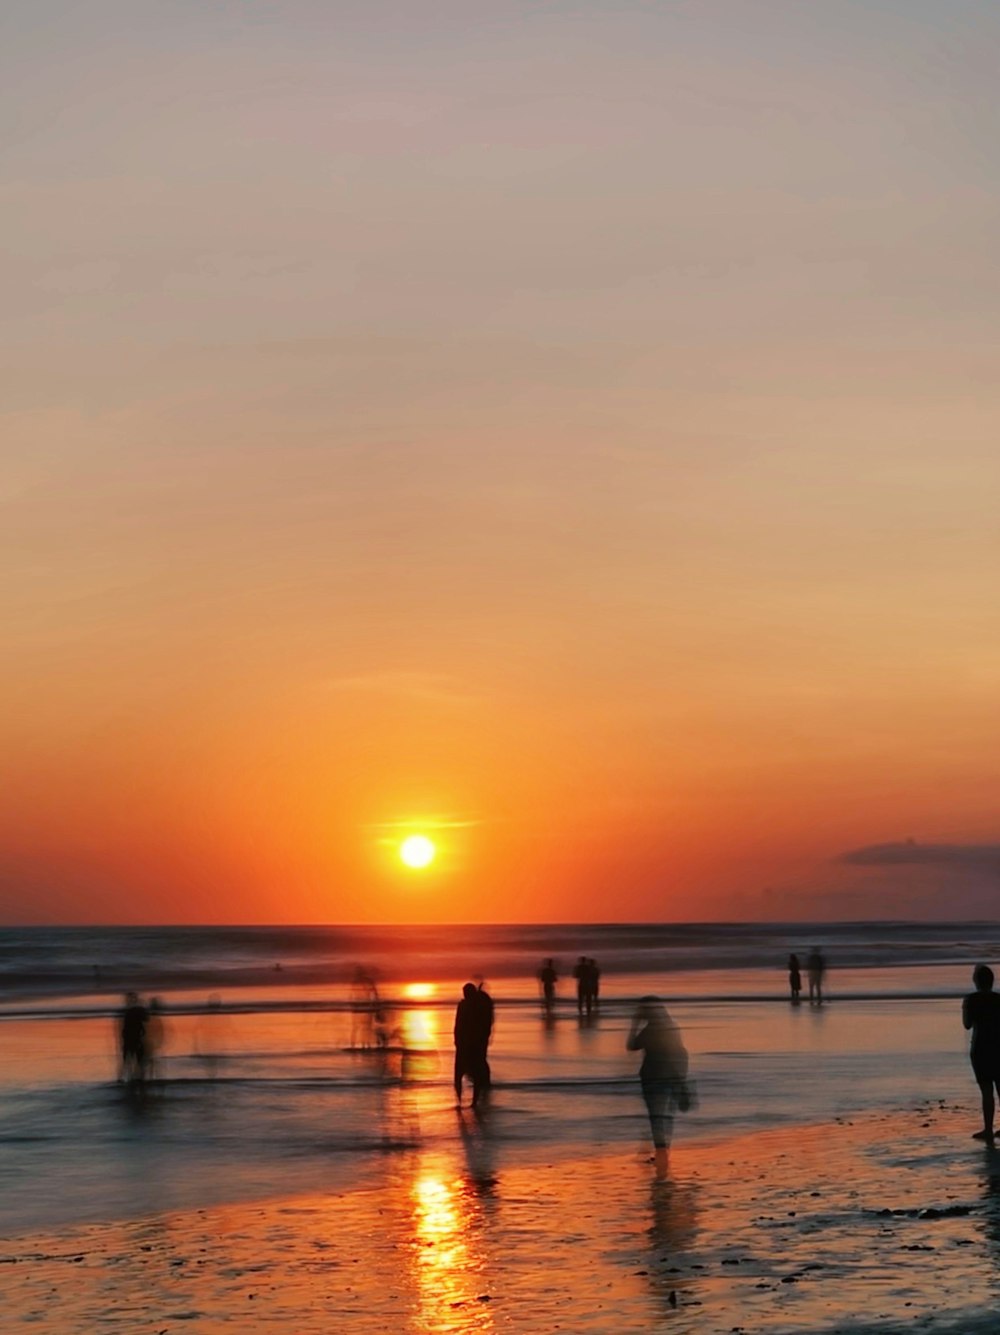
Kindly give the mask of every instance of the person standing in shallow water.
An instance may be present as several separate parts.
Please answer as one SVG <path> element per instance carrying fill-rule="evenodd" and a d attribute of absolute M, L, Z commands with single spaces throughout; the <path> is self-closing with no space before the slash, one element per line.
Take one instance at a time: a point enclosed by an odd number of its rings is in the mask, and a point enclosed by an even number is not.
<path fill-rule="evenodd" d="M 489 1087 L 490 1077 L 487 1053 L 492 1024 L 492 999 L 472 982 L 464 984 L 463 997 L 456 1009 L 454 1028 L 455 1060 L 454 1069 L 454 1085 L 457 1103 L 461 1103 L 464 1077 L 471 1079 L 473 1087 L 472 1106 L 476 1107 Z"/>
<path fill-rule="evenodd" d="M 799 961 L 797 955 L 793 953 L 789 955 L 788 966 L 788 974 L 790 997 L 793 1004 L 798 1004 L 800 1000 L 801 988 L 801 975 Z"/>
<path fill-rule="evenodd" d="M 543 1007 L 547 1015 L 551 1014 L 554 1006 L 556 985 L 558 977 L 553 958 L 546 958 L 538 974 L 538 980 L 541 987 L 543 999 Z"/>
<path fill-rule="evenodd" d="M 823 982 L 826 971 L 826 962 L 820 948 L 816 945 L 807 958 L 807 967 L 810 1004 L 823 1005 Z"/>
<path fill-rule="evenodd" d="M 681 1038 L 679 1029 L 658 997 L 648 996 L 641 999 L 633 1017 L 626 1043 L 627 1050 L 644 1052 L 639 1074 L 655 1148 L 658 1153 L 668 1151 L 672 1135 L 674 1111 L 689 1106 L 687 1089 L 688 1055 Z"/>
<path fill-rule="evenodd" d="M 987 965 L 977 965 L 973 972 L 973 982 L 976 990 L 965 997 L 962 1004 L 962 1018 L 964 1029 L 972 1031 L 970 1057 L 975 1078 L 981 1092 L 983 1119 L 983 1128 L 973 1136 L 991 1145 L 994 1141 L 994 1115 L 995 1111 L 994 1086 L 1000 1093 L 1000 996 L 993 989 L 994 973 Z"/>
<path fill-rule="evenodd" d="M 119 1018 L 119 1050 L 120 1056 L 119 1079 L 131 1087 L 141 1087 L 145 1081 L 148 1060 L 147 1037 L 148 1011 L 135 992 L 128 992 L 124 999 L 124 1006 Z"/>

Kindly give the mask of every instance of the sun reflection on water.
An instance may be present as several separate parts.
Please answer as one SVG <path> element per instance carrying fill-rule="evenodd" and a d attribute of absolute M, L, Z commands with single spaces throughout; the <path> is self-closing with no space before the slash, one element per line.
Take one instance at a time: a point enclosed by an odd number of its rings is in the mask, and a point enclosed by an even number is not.
<path fill-rule="evenodd" d="M 495 1329 L 488 1303 L 482 1300 L 487 1288 L 482 1231 L 483 1225 L 482 1210 L 475 1194 L 467 1190 L 462 1178 L 455 1175 L 455 1164 L 439 1158 L 425 1161 L 412 1183 L 411 1196 L 413 1230 L 411 1254 L 421 1318 L 425 1328 L 439 1333 L 473 1329 L 487 1334 Z"/>

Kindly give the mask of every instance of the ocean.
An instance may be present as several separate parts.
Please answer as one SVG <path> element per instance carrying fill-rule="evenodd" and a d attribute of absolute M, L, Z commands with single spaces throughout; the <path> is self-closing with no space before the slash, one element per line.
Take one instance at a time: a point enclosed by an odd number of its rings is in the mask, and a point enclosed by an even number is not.
<path fill-rule="evenodd" d="M 548 1162 L 603 1147 L 641 1144 L 648 1131 L 636 1081 L 637 1060 L 623 1043 L 637 998 L 652 993 L 665 999 L 690 1051 L 699 1107 L 680 1120 L 677 1135 L 693 1141 L 831 1118 L 968 1092 L 969 1076 L 956 999 L 968 989 L 972 963 L 1000 955 L 997 924 L 673 924 L 446 927 L 29 928 L 0 931 L 0 1233 L 277 1195 L 299 1189 L 343 1190 L 376 1179 L 387 1156 L 455 1140 L 451 1026 L 462 981 L 482 978 L 496 1000 L 490 1143 L 512 1163 Z M 153 1084 L 140 1101 L 117 1084 L 117 1019 L 124 990 L 162 998 L 165 1039 Z M 828 958 L 827 1004 L 789 1006 L 784 962 L 792 949 L 802 958 L 816 944 Z M 591 1021 L 578 1017 L 570 968 L 579 954 L 596 958 L 602 969 L 600 1005 Z M 369 1018 L 353 997 L 351 980 L 359 966 L 377 982 L 387 1050 L 365 1048 Z M 538 1001 L 537 968 L 552 955 L 561 975 L 554 1017 L 546 1022 Z"/>

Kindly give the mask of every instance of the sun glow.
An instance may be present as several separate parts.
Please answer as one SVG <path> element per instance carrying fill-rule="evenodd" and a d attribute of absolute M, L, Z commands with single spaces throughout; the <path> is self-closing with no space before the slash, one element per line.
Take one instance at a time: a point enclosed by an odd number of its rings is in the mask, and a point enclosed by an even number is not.
<path fill-rule="evenodd" d="M 434 859 L 436 852 L 435 845 L 428 837 L 418 834 L 414 834 L 403 840 L 399 849 L 400 858 L 406 866 L 415 869 L 421 869 L 427 867 Z"/>
<path fill-rule="evenodd" d="M 420 982 L 413 982 L 405 985 L 403 989 L 404 995 L 407 999 L 418 1000 L 423 1000 L 432 997 L 436 991 L 436 986 L 432 983 Z"/>

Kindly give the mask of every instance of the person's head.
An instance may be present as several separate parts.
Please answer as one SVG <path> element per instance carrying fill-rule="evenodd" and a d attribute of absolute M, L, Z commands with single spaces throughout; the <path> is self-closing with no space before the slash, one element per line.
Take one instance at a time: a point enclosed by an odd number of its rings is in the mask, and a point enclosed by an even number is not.
<path fill-rule="evenodd" d="M 468 982 L 463 986 L 463 997 L 467 1000 L 471 1000 L 476 996 L 477 990 L 475 984 Z"/>
<path fill-rule="evenodd" d="M 981 964 L 976 966 L 973 972 L 973 983 L 977 990 L 985 992 L 992 990 L 994 983 L 994 973 L 988 966 Z"/>
<path fill-rule="evenodd" d="M 648 1023 L 666 1019 L 666 1010 L 659 998 L 653 995 L 648 995 L 640 998 L 637 1008 L 635 1017 L 636 1021 Z"/>
<path fill-rule="evenodd" d="M 139 999 L 137 994 L 133 991 L 130 991 L 125 994 L 124 1003 L 128 1008 L 139 1004 Z"/>

